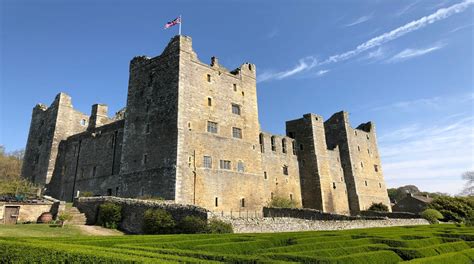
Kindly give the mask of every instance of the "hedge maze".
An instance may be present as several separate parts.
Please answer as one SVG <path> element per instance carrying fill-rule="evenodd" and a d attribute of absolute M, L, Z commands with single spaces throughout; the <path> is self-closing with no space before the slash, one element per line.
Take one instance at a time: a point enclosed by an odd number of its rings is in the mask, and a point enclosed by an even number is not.
<path fill-rule="evenodd" d="M 67 237 L 54 239 L 48 238 L 0 238 L 0 263 L 174 263 L 178 262 L 193 263 L 340 263 L 397 263 L 401 262 L 412 263 L 474 263 L 474 228 L 454 226 L 448 223 L 439 225 L 379 228 L 338 231 L 285 233 L 239 234 L 154 235 L 141 235 L 113 237 Z"/>

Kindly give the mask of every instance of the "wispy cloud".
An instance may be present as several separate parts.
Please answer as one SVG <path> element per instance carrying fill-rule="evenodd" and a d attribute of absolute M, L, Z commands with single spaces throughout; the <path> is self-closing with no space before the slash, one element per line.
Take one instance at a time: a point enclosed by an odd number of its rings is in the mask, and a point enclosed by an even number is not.
<path fill-rule="evenodd" d="M 455 28 L 448 33 L 453 33 L 459 31 L 473 26 L 474 24 L 469 24 L 461 26 L 460 26 L 456 28 Z"/>
<path fill-rule="evenodd" d="M 366 22 L 372 18 L 373 16 L 373 14 L 371 14 L 369 15 L 363 16 L 358 18 L 352 22 L 348 24 L 344 25 L 344 27 L 349 27 L 353 26 Z"/>
<path fill-rule="evenodd" d="M 399 38 L 411 32 L 418 30 L 436 22 L 447 18 L 453 15 L 464 11 L 474 3 L 474 0 L 467 0 L 450 6 L 446 8 L 442 8 L 429 15 L 413 21 L 406 24 L 391 31 L 384 33 L 365 42 L 359 45 L 354 49 L 349 51 L 331 56 L 327 59 L 316 64 L 312 65 L 312 67 L 341 62 L 354 57 L 365 51 L 378 47 L 384 44 Z M 265 81 L 273 79 L 282 79 L 304 71 L 302 70 L 297 70 L 298 66 L 296 68 L 272 74 L 264 71 L 264 76 L 259 78 L 259 81 Z M 309 67 L 302 66 L 301 69 L 308 69 Z M 292 74 L 284 74 L 287 72 Z"/>
<path fill-rule="evenodd" d="M 277 28 L 273 28 L 273 29 L 263 36 L 267 39 L 271 39 L 274 38 L 279 35 L 279 30 Z"/>
<path fill-rule="evenodd" d="M 322 76 L 328 73 L 330 70 L 319 70 L 317 73 L 318 76 Z"/>
<path fill-rule="evenodd" d="M 407 5 L 401 9 L 397 12 L 396 11 L 395 16 L 401 16 L 411 11 L 415 5 L 416 5 L 421 1 L 419 0 L 417 1 L 415 1 Z"/>
<path fill-rule="evenodd" d="M 306 57 L 299 60 L 297 65 L 292 68 L 285 71 L 278 72 L 268 71 L 263 73 L 259 75 L 257 79 L 258 82 L 262 82 L 271 79 L 275 79 L 279 80 L 295 75 L 295 74 L 303 72 L 308 71 L 315 67 L 318 63 L 317 59 L 315 57 L 309 56 L 310 57 Z"/>
<path fill-rule="evenodd" d="M 394 63 L 403 61 L 417 57 L 425 55 L 440 49 L 444 47 L 446 45 L 443 43 L 438 43 L 430 47 L 419 49 L 406 49 L 398 53 L 391 58 L 386 61 L 389 63 Z"/>
<path fill-rule="evenodd" d="M 447 96 L 437 96 L 433 97 L 416 99 L 412 100 L 401 101 L 386 105 L 382 106 L 378 106 L 371 109 L 373 111 L 389 110 L 402 111 L 420 111 L 420 109 L 424 109 L 437 110 L 441 109 L 442 107 L 451 106 L 458 104 L 467 103 L 471 103 L 474 99 L 474 93 L 466 93 L 458 94 Z"/>

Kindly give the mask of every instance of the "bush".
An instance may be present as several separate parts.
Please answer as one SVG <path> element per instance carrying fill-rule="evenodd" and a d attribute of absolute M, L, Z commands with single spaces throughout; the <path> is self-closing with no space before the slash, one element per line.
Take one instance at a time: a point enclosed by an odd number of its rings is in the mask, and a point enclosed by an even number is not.
<path fill-rule="evenodd" d="M 81 192 L 80 195 L 80 197 L 93 197 L 94 195 L 94 193 L 89 191 L 84 191 L 86 192 Z"/>
<path fill-rule="evenodd" d="M 99 213 L 98 217 L 97 224 L 107 228 L 116 229 L 121 220 L 121 206 L 113 203 L 108 202 L 108 203 L 101 204 L 99 207 Z"/>
<path fill-rule="evenodd" d="M 60 222 L 62 228 L 67 220 L 68 221 L 72 220 L 72 218 L 73 218 L 71 214 L 64 212 L 63 212 L 59 214 L 58 219 Z"/>
<path fill-rule="evenodd" d="M 174 233 L 176 224 L 173 218 L 170 213 L 162 209 L 149 209 L 145 211 L 143 219 L 144 223 L 143 224 L 143 229 L 144 233 L 149 234 L 167 234 Z"/>
<path fill-rule="evenodd" d="M 444 220 L 449 221 L 461 222 L 468 216 L 470 211 L 474 210 L 474 197 L 457 197 L 441 196 L 436 198 L 429 204 L 429 208 L 435 209 L 439 211 L 443 214 Z"/>
<path fill-rule="evenodd" d="M 208 230 L 207 220 L 194 216 L 185 216 L 178 224 L 178 229 L 180 233 L 190 234 L 201 233 L 206 233 Z"/>
<path fill-rule="evenodd" d="M 295 208 L 296 206 L 296 205 L 295 201 L 292 200 L 287 198 L 276 196 L 267 203 L 267 207 L 280 208 Z"/>
<path fill-rule="evenodd" d="M 470 210 L 467 217 L 466 216 L 465 222 L 464 220 L 466 226 L 471 227 L 473 227 L 474 225 L 474 210 Z"/>
<path fill-rule="evenodd" d="M 421 214 L 421 216 L 425 219 L 431 224 L 437 224 L 439 219 L 443 219 L 443 215 L 438 211 L 434 209 L 425 209 Z"/>
<path fill-rule="evenodd" d="M 208 232 L 211 233 L 216 233 L 220 234 L 227 233 L 233 233 L 233 229 L 231 224 L 214 218 L 210 220 L 209 219 L 208 228 Z"/>
<path fill-rule="evenodd" d="M 367 209 L 370 211 L 371 211 L 388 212 L 389 210 L 389 209 L 385 204 L 381 203 L 372 203 L 372 205 Z"/>

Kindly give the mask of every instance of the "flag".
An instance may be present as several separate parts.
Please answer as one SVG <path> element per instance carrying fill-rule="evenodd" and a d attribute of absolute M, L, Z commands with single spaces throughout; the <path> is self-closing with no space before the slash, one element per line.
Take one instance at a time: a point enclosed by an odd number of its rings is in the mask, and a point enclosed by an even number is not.
<path fill-rule="evenodd" d="M 171 21 L 166 23 L 164 27 L 166 29 L 167 29 L 175 25 L 180 24 L 181 24 L 181 17 L 177 17 L 177 18 Z"/>

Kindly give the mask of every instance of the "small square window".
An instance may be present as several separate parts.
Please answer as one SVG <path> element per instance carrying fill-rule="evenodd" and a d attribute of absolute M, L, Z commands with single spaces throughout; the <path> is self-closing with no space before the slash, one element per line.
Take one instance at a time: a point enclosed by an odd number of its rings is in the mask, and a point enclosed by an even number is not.
<path fill-rule="evenodd" d="M 210 82 L 211 82 L 211 75 L 209 74 L 207 74 L 207 81 Z"/>
<path fill-rule="evenodd" d="M 245 200 L 243 197 L 241 200 L 241 207 L 245 207 Z"/>
<path fill-rule="evenodd" d="M 213 133 L 217 133 L 218 131 L 218 124 L 216 122 L 208 121 L 207 124 L 207 132 Z"/>
<path fill-rule="evenodd" d="M 244 172 L 245 168 L 243 161 L 239 161 L 237 165 L 237 171 L 240 172 Z"/>
<path fill-rule="evenodd" d="M 276 151 L 275 137 L 273 135 L 271 138 L 271 145 L 272 151 Z"/>
<path fill-rule="evenodd" d="M 333 182 L 333 189 L 336 189 L 336 184 L 337 183 Z"/>
<path fill-rule="evenodd" d="M 237 84 L 233 84 L 233 90 L 236 91 L 237 91 Z"/>
<path fill-rule="evenodd" d="M 374 169 L 376 173 L 377 172 L 379 171 L 378 166 L 379 165 L 374 165 Z"/>
<path fill-rule="evenodd" d="M 366 180 L 365 182 L 365 186 L 368 186 L 368 184 Z"/>
<path fill-rule="evenodd" d="M 289 167 L 285 165 L 284 167 L 283 165 L 283 174 L 285 175 L 289 175 L 288 168 Z"/>
<path fill-rule="evenodd" d="M 225 160 L 220 160 L 220 168 L 223 169 L 227 170 L 231 170 L 231 161 Z"/>
<path fill-rule="evenodd" d="M 232 113 L 237 115 L 241 115 L 241 108 L 240 106 L 236 104 L 232 104 Z"/>
<path fill-rule="evenodd" d="M 264 171 L 264 179 L 267 180 L 267 173 L 268 172 Z"/>
<path fill-rule="evenodd" d="M 232 134 L 234 138 L 238 138 L 241 139 L 242 137 L 242 130 L 239 128 L 233 127 L 232 130 Z"/>
<path fill-rule="evenodd" d="M 203 160 L 203 164 L 204 168 L 212 168 L 212 157 L 208 156 L 204 156 Z"/>
<path fill-rule="evenodd" d="M 208 106 L 212 106 L 212 98 L 208 97 Z"/>

